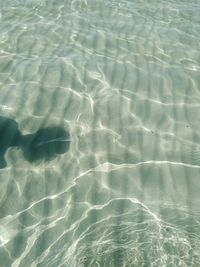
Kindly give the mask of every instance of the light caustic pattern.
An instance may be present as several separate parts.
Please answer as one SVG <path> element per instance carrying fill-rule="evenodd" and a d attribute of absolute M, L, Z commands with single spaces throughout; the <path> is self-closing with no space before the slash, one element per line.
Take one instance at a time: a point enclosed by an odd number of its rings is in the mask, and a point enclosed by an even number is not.
<path fill-rule="evenodd" d="M 0 267 L 143 267 L 200 266 L 200 211 L 199 207 L 200 177 L 200 126 L 199 122 L 200 100 L 200 56 L 199 52 L 200 36 L 200 4 L 198 0 L 186 1 L 167 1 L 130 0 L 116 1 L 94 0 L 60 1 L 6 0 L 0 2 L 0 115 L 15 119 L 22 134 L 34 133 L 41 127 L 52 125 L 62 125 L 70 134 L 71 145 L 68 152 L 48 162 L 31 163 L 24 160 L 21 149 L 11 148 L 6 152 L 7 167 L 0 170 Z"/>

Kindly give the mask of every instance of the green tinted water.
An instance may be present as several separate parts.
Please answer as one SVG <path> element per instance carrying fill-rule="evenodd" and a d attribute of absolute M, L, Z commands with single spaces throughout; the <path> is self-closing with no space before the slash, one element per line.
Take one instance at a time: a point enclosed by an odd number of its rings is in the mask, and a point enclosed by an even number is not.
<path fill-rule="evenodd" d="M 196 0 L 189 1 L 137 1 L 133 0 L 113 1 L 97 0 L 51 1 L 0 0 L 0 161 L 0 267 L 143 267 L 200 266 L 200 212 L 199 203 L 200 181 L 200 126 L 199 122 L 200 100 L 200 2 Z M 68 143 L 62 151 L 63 145 L 54 139 L 68 138 Z M 51 128 L 64 130 L 65 135 L 47 131 Z"/>

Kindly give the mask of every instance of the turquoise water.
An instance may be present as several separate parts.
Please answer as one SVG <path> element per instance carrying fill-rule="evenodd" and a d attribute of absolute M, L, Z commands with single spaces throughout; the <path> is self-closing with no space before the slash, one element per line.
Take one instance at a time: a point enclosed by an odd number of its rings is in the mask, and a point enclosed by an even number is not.
<path fill-rule="evenodd" d="M 125 0 L 121 1 L 89 0 L 9 0 L 0 0 L 0 190 L 0 267 L 149 267 L 200 266 L 200 115 L 200 1 Z"/>

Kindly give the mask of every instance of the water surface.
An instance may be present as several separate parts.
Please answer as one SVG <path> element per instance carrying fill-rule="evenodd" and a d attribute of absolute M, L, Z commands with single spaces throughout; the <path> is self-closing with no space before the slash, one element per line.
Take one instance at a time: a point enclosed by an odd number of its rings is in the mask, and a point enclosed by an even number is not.
<path fill-rule="evenodd" d="M 24 136 L 31 136 L 46 129 L 57 127 L 68 134 L 70 145 L 61 153 L 57 153 L 58 142 L 49 150 L 55 157 L 49 158 L 39 153 L 32 161 L 24 152 L 23 145 L 11 146 L 9 133 L 1 129 L 1 137 L 8 142 L 7 148 L 2 140 L 4 161 L 0 170 L 0 267 L 149 267 L 200 266 L 200 210 L 199 205 L 200 179 L 200 126 L 199 122 L 200 100 L 200 2 L 196 0 L 187 1 L 173 0 L 168 1 L 104 0 L 51 0 L 47 1 L 19 0 L 0 0 L 0 116 L 12 120 L 17 130 Z M 50 140 L 46 137 L 41 140 L 47 145 Z M 28 146 L 28 152 L 34 151 L 32 146 Z"/>

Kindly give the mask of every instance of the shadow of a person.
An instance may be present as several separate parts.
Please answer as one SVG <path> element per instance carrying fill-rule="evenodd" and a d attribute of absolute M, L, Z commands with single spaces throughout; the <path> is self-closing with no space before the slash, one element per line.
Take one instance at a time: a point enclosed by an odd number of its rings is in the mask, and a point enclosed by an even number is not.
<path fill-rule="evenodd" d="M 2 168 L 6 167 L 5 154 L 8 148 L 14 146 L 19 146 L 21 142 L 22 137 L 21 133 L 18 128 L 18 124 L 12 119 L 0 116 L 0 168 Z"/>
<path fill-rule="evenodd" d="M 58 154 L 62 154 L 66 153 L 69 149 L 70 143 L 70 136 L 68 132 L 64 129 L 62 127 L 58 127 L 54 126 L 40 129 L 34 133 L 23 136 L 19 129 L 18 130 L 18 125 L 15 120 L 8 118 L 0 116 L 0 169 L 6 167 L 5 154 L 9 147 L 17 147 L 22 149 L 25 159 L 29 161 L 29 162 L 33 162 L 38 160 L 42 160 L 46 161 L 55 158 Z"/>
<path fill-rule="evenodd" d="M 42 160 L 46 161 L 55 158 L 58 154 L 62 154 L 68 151 L 70 143 L 70 137 L 69 133 L 64 130 L 63 128 L 59 127 L 47 127 L 49 128 L 44 128 L 40 129 L 33 134 L 29 134 L 24 136 L 21 140 L 22 141 L 21 146 L 24 152 L 24 156 L 29 162 L 33 162 L 38 160 Z"/>

